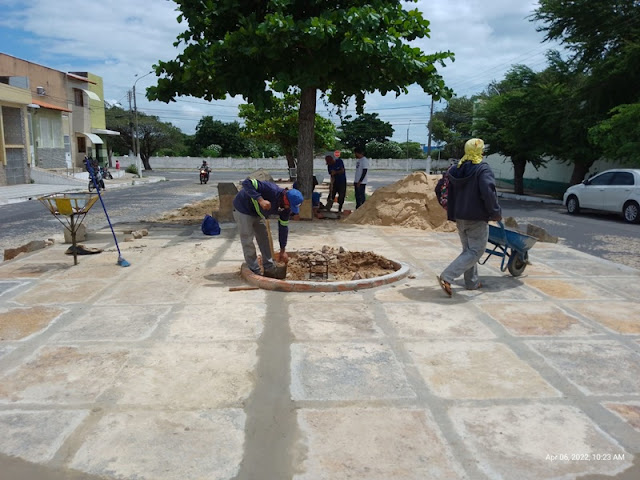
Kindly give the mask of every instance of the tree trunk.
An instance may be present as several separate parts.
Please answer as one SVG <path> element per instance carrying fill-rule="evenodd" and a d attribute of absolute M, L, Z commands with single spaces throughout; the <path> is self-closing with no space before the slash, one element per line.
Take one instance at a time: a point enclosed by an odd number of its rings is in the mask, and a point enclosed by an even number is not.
<path fill-rule="evenodd" d="M 570 181 L 570 184 L 573 185 L 580 183 L 584 180 L 586 175 L 593 164 L 593 160 L 585 163 L 579 162 L 575 162 Z"/>
<path fill-rule="evenodd" d="M 293 151 L 288 151 L 285 153 L 289 171 L 290 180 L 294 180 L 291 177 L 291 170 L 292 168 L 296 168 L 296 163 Z"/>
<path fill-rule="evenodd" d="M 514 166 L 514 194 L 524 195 L 524 184 L 523 179 L 527 162 L 526 158 L 516 155 L 512 157 L 512 162 Z"/>
<path fill-rule="evenodd" d="M 316 101 L 316 88 L 312 87 L 305 87 L 301 92 L 299 118 L 298 154 L 297 171 L 297 177 L 300 190 L 305 199 L 310 199 L 313 186 L 313 154 L 315 135 L 314 131 L 315 127 Z"/>

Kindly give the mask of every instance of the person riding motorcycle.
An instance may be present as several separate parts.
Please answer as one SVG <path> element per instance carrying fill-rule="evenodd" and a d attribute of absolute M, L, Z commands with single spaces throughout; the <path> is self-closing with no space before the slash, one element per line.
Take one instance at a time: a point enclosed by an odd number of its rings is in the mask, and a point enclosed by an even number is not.
<path fill-rule="evenodd" d="M 205 175 L 206 181 L 208 181 L 210 172 L 211 172 L 211 168 L 210 168 L 205 160 L 203 160 L 203 162 L 201 166 L 198 168 L 202 175 L 203 170 Z"/>

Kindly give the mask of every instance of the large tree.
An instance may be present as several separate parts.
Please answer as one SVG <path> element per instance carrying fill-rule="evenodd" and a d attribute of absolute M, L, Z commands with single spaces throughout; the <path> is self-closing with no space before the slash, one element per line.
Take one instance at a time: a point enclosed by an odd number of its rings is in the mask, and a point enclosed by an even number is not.
<path fill-rule="evenodd" d="M 464 145 L 468 139 L 472 138 L 472 129 L 475 98 L 459 97 L 455 97 L 450 99 L 444 110 L 434 113 L 431 120 L 428 125 L 433 138 L 437 142 L 445 142 L 444 157 L 461 158 L 464 154 Z"/>
<path fill-rule="evenodd" d="M 193 156 L 200 156 L 212 145 L 217 145 L 221 147 L 221 156 L 236 156 L 242 157 L 250 155 L 250 146 L 242 134 L 242 130 L 238 122 L 232 122 L 228 123 L 218 120 L 214 120 L 212 116 L 203 116 L 196 127 L 196 132 L 190 143 L 190 154 Z"/>
<path fill-rule="evenodd" d="M 160 121 L 157 116 L 148 115 L 142 112 L 138 112 L 138 138 L 140 150 L 140 156 L 145 170 L 152 170 L 149 158 L 161 149 L 181 145 L 184 140 L 184 134 L 176 127 L 170 123 Z M 109 137 L 109 155 L 112 151 L 124 155 L 135 150 L 133 142 L 136 137 L 132 114 L 117 106 L 107 106 L 105 113 L 106 129 L 120 132 L 119 136 Z"/>
<path fill-rule="evenodd" d="M 626 119 L 633 121 L 634 115 L 626 116 L 633 108 L 622 105 L 633 105 L 640 101 L 640 13 L 640 2 L 636 0 L 540 0 L 539 5 L 532 19 L 542 23 L 537 29 L 545 33 L 545 40 L 559 41 L 571 53 L 567 64 L 574 78 L 567 90 L 574 99 L 575 120 L 580 124 L 581 142 L 595 153 L 599 153 L 599 147 L 605 147 L 611 154 L 616 152 L 597 132 L 601 133 L 614 124 L 625 129 L 621 124 Z M 588 160 L 583 157 L 575 165 L 571 183 L 580 182 L 591 165 L 600 156 L 592 154 Z M 626 131 L 634 132 L 633 125 L 628 125 Z M 601 129 L 596 128 L 600 122 L 606 122 Z M 594 132 L 590 138 L 587 134 L 588 130 Z M 635 141 L 640 141 L 640 137 L 636 136 Z"/>
<path fill-rule="evenodd" d="M 341 142 L 346 146 L 352 149 L 358 148 L 363 148 L 371 141 L 384 142 L 393 136 L 394 130 L 391 124 L 378 118 L 378 113 L 371 114 L 365 113 L 350 121 L 351 115 L 344 118 L 341 124 L 339 135 Z"/>
<path fill-rule="evenodd" d="M 416 83 L 436 98 L 450 95 L 435 67 L 453 56 L 450 52 L 427 54 L 407 43 L 429 35 L 429 23 L 418 10 L 404 10 L 405 2 L 398 0 L 348 0 L 337 2 L 314 0 L 261 0 L 252 1 L 230 0 L 204 1 L 200 0 L 176 0 L 180 13 L 178 21 L 187 21 L 187 29 L 179 36 L 174 46 L 184 48 L 174 61 L 160 61 L 155 68 L 159 83 L 147 91 L 147 97 L 168 102 L 181 95 L 192 95 L 209 100 L 241 95 L 260 108 L 270 102 L 273 90 L 283 92 L 294 86 L 302 92 L 299 114 L 298 175 L 305 198 L 310 198 L 312 188 L 314 129 L 317 94 L 322 91 L 334 105 L 344 105 L 354 96 L 361 114 L 366 93 L 378 91 L 382 93 L 406 93 L 409 85 Z"/>
<path fill-rule="evenodd" d="M 297 168 L 296 156 L 298 143 L 298 129 L 299 125 L 298 114 L 300 99 L 299 93 L 287 93 L 281 97 L 274 97 L 269 107 L 262 109 L 257 108 L 252 104 L 239 105 L 239 116 L 245 120 L 245 126 L 244 133 L 251 138 L 266 140 L 276 142 L 281 146 L 285 153 L 289 168 Z M 315 123 L 314 148 L 333 148 L 335 144 L 336 128 L 330 120 L 316 114 Z"/>
<path fill-rule="evenodd" d="M 491 87 L 496 93 L 479 100 L 476 118 L 474 122 L 474 134 L 482 138 L 487 146 L 489 154 L 497 153 L 510 158 L 514 168 L 514 193 L 524 194 L 523 176 L 528 162 L 537 169 L 545 163 L 543 141 L 547 133 L 546 124 L 548 87 L 532 69 L 522 65 L 511 67 L 504 80 Z"/>

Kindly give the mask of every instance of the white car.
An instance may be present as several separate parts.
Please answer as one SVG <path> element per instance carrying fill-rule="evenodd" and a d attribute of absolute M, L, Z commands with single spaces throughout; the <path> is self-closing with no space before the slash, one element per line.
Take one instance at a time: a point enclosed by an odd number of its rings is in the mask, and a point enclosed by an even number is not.
<path fill-rule="evenodd" d="M 603 172 L 576 185 L 569 187 L 564 194 L 563 203 L 570 214 L 577 214 L 582 209 L 590 209 L 618 213 L 622 213 L 626 221 L 633 223 L 640 223 L 640 169 L 611 169 Z"/>

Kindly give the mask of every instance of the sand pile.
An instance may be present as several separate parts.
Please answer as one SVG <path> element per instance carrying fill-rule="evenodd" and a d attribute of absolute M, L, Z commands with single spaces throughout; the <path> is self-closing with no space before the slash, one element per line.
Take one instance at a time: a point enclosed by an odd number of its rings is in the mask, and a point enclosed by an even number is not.
<path fill-rule="evenodd" d="M 354 224 L 364 224 L 390 226 L 400 226 L 425 230 L 450 232 L 456 230 L 455 223 L 447 221 L 446 212 L 439 203 L 434 192 L 437 181 L 441 178 L 441 175 L 427 175 L 423 172 L 414 172 L 398 182 L 376 190 L 373 194 L 363 205 L 344 220 L 345 223 Z"/>

